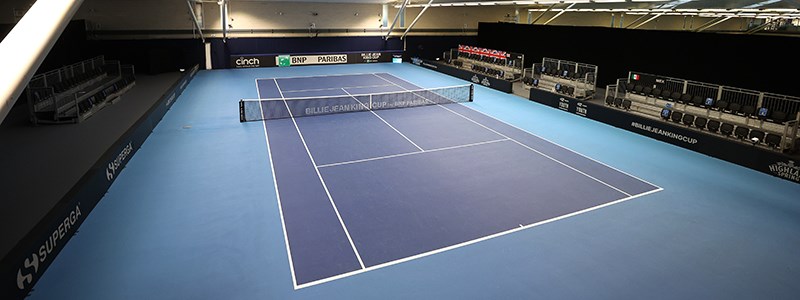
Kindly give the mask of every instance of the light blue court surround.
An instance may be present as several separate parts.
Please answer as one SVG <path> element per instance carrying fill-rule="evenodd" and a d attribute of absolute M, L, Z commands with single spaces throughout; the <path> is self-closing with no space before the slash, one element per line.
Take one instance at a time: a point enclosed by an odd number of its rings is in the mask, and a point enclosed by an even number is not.
<path fill-rule="evenodd" d="M 237 101 L 242 98 L 256 98 L 255 78 L 386 72 L 425 87 L 459 85 L 463 81 L 408 64 L 373 64 L 367 65 L 318 66 L 262 69 L 201 71 L 118 178 L 104 198 L 34 288 L 31 299 L 795 299 L 800 297 L 800 185 L 792 183 L 483 87 L 476 87 L 476 101 L 466 105 L 659 186 L 665 190 L 626 202 L 460 248 L 294 291 L 267 150 L 262 122 L 238 123 Z"/>

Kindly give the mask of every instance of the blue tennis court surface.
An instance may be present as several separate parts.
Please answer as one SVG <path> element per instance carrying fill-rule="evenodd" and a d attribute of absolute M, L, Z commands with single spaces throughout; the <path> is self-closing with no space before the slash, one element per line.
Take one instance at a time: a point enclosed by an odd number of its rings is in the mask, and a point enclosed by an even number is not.
<path fill-rule="evenodd" d="M 379 110 L 266 120 L 264 124 L 295 288 L 301 288 L 451 249 L 648 194 L 661 188 L 499 121 L 459 103 L 452 103 L 397 109 Z M 330 76 L 256 79 L 259 98 L 287 99 L 286 107 L 293 106 L 291 98 L 321 97 L 416 91 L 422 88 L 388 73 L 372 73 Z M 428 96 L 409 92 L 410 100 L 426 101 Z M 261 109 L 266 116 L 274 106 L 265 105 Z M 305 109 L 326 110 L 319 107 Z"/>
<path fill-rule="evenodd" d="M 797 299 L 800 294 L 800 221 L 800 185 L 478 85 L 474 86 L 475 102 L 374 111 L 398 131 L 393 130 L 369 111 L 296 118 L 297 128 L 291 118 L 242 123 L 237 105 L 241 99 L 281 98 L 273 77 L 290 99 L 313 93 L 328 95 L 360 88 L 365 92 L 405 90 L 376 77 L 373 72 L 404 88 L 457 86 L 470 83 L 411 64 L 347 64 L 343 65 L 200 71 L 122 172 L 102 200 L 36 284 L 31 299 L 572 299 Z M 321 174 L 317 175 L 296 128 L 300 129 Z M 628 201 L 623 201 L 656 188 L 632 177 L 637 177 L 665 189 Z M 394 155 L 398 157 L 331 166 L 325 165 Z M 618 201 L 625 202 L 584 213 L 580 212 Z M 326 195 L 319 177 L 324 179 L 332 198 Z M 616 187 L 622 193 L 574 170 Z M 352 249 L 358 249 L 364 269 Z M 549 220 L 559 221 L 524 229 Z M 354 243 L 347 239 L 342 222 Z"/>

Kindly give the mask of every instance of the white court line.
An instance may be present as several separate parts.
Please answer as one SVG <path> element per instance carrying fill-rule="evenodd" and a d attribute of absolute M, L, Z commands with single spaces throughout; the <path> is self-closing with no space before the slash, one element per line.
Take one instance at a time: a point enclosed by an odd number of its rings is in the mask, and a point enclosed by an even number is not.
<path fill-rule="evenodd" d="M 273 181 L 279 210 L 279 214 L 282 227 L 287 254 L 287 258 L 289 263 L 292 283 L 296 290 L 297 287 L 297 282 L 295 277 L 295 273 L 291 251 L 288 239 L 288 234 L 286 230 L 285 220 L 283 213 L 282 206 L 279 189 L 278 190 L 277 176 L 275 172 L 274 165 L 271 153 L 271 148 L 267 131 L 266 126 L 266 120 L 262 121 L 262 122 L 267 148 L 271 172 L 272 172 Z M 257 93 L 258 93 L 260 99 L 260 92 L 258 89 L 258 84 L 256 80 Z M 263 118 L 263 106 L 259 105 Z"/>
<path fill-rule="evenodd" d="M 337 207 L 332 198 L 327 186 L 311 153 L 295 119 L 292 114 L 287 102 L 285 100 L 284 102 L 289 113 L 292 121 L 300 137 L 302 142 L 315 170 L 327 196 L 345 233 L 352 248 L 360 264 L 362 269 L 365 268 L 363 261 L 357 249 L 345 224 L 341 216 Z M 275 79 L 276 88 L 277 87 L 282 97 L 284 97 L 276 80 Z"/>
<path fill-rule="evenodd" d="M 369 107 L 363 103 L 358 99 L 347 91 L 345 88 L 341 88 L 342 92 L 343 91 L 352 98 L 358 102 L 375 116 L 385 123 L 387 125 L 396 132 L 418 149 L 423 152 L 426 151 L 418 145 L 405 135 L 376 113 Z"/>
<path fill-rule="evenodd" d="M 361 86 L 343 87 L 329 88 L 311 89 L 299 90 L 295 90 L 281 91 L 284 93 L 294 93 L 300 92 L 321 91 L 334 90 L 343 89 L 347 89 L 366 88 L 381 87 L 385 87 L 394 86 L 392 85 L 371 85 L 367 86 Z M 328 96 L 330 95 L 325 95 Z"/>
<path fill-rule="evenodd" d="M 508 139 L 499 139 L 497 140 L 493 140 L 462 145 L 439 148 L 428 150 L 412 152 L 396 154 L 370 158 L 348 161 L 341 162 L 321 165 L 317 166 L 320 168 L 336 166 L 365 162 L 407 156 L 418 154 L 449 150 L 468 147 L 500 142 L 504 141 L 508 141 Z"/>
<path fill-rule="evenodd" d="M 348 277 L 362 273 L 394 265 L 436 254 L 462 247 L 484 241 L 545 224 L 571 217 L 609 206 L 664 190 L 660 188 L 658 189 L 649 191 L 592 207 L 564 215 L 522 226 L 472 240 L 430 251 L 407 257 L 358 270 L 298 285 L 295 289 L 300 289 Z"/>
<path fill-rule="evenodd" d="M 436 105 L 445 109 L 459 116 L 496 134 L 512 141 L 523 147 L 528 149 L 561 165 L 602 184 L 623 194 L 628 196 L 632 195 L 612 185 L 590 175 L 552 157 L 548 155 L 503 134 L 483 124 L 469 118 L 442 105 L 436 104 Z M 374 75 L 388 82 L 392 82 L 390 81 L 376 74 Z M 419 95 L 418 96 L 431 102 L 432 103 L 436 103 L 428 99 L 423 96 Z M 408 90 L 408 89 L 399 85 L 395 84 L 399 87 Z"/>
<path fill-rule="evenodd" d="M 354 75 L 372 75 L 377 73 L 343 73 L 341 74 L 319 75 L 298 76 L 290 77 L 283 77 L 261 78 L 256 78 L 256 80 L 263 80 L 284 79 L 305 78 L 327 77 L 338 77 Z M 387 73 L 378 73 L 381 74 L 389 74 Z"/>
<path fill-rule="evenodd" d="M 512 127 L 555 145 L 563 149 L 585 158 L 595 162 L 611 169 L 648 184 L 654 187 L 659 189 L 663 189 L 663 188 L 648 181 L 633 175 L 590 157 L 580 153 L 567 147 L 563 146 L 548 139 L 514 125 L 507 122 L 494 117 L 488 114 L 466 105 L 461 105 L 473 111 Z M 416 85 L 406 80 L 396 76 L 386 73 L 379 73 L 382 74 L 386 74 L 405 82 L 416 86 Z M 372 73 L 379 77 L 376 73 Z"/>

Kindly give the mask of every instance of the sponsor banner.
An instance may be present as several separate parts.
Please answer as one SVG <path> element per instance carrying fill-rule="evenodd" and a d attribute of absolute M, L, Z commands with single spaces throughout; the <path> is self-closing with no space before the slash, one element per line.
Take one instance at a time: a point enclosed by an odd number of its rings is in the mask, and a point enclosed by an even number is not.
<path fill-rule="evenodd" d="M 512 82 L 494 77 L 484 75 L 484 74 L 475 73 L 467 70 L 456 68 L 447 64 L 434 61 L 415 58 L 412 58 L 412 63 L 417 65 L 459 78 L 470 81 L 476 84 L 478 84 L 498 90 L 508 93 L 512 93 Z"/>
<path fill-rule="evenodd" d="M 281 55 L 276 57 L 276 65 L 281 66 L 279 67 L 298 65 L 307 65 L 330 64 L 346 64 L 348 61 L 348 54 L 328 54 L 326 55 Z"/>
<path fill-rule="evenodd" d="M 642 135 L 734 163 L 787 180 L 800 183 L 800 165 L 791 157 L 778 152 L 709 133 L 694 130 L 669 122 L 636 115 L 614 108 L 603 105 L 602 102 L 592 102 L 582 101 L 547 91 L 534 88 L 530 90 L 529 99 L 558 109 L 563 110 Z"/>
<path fill-rule="evenodd" d="M 198 71 L 199 66 L 195 66 L 191 71 L 185 74 L 183 78 L 174 84 L 169 92 L 165 94 L 126 132 L 103 155 L 95 164 L 59 202 L 9 253 L 0 263 L 0 293 L 3 299 L 23 299 L 28 294 L 47 268 L 53 261 L 89 214 L 102 198 L 110 186 L 144 142 L 167 111 Z"/>
<path fill-rule="evenodd" d="M 251 55 L 247 56 L 231 56 L 231 67 L 236 68 L 249 68 L 268 67 L 272 67 L 276 66 L 275 61 L 275 55 Z"/>
<path fill-rule="evenodd" d="M 334 64 L 376 63 L 381 62 L 392 62 L 394 57 L 402 57 L 402 51 L 375 51 L 371 52 L 365 51 L 364 52 L 346 53 L 301 54 L 267 55 L 232 55 L 230 58 L 230 64 L 232 68 L 282 67 L 309 65 Z"/>

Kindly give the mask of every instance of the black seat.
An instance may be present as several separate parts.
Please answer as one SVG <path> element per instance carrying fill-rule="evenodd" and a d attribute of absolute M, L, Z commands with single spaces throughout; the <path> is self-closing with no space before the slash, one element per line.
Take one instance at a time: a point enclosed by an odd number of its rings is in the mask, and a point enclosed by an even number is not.
<path fill-rule="evenodd" d="M 624 101 L 622 98 L 616 98 L 614 101 L 614 106 L 620 107 Z"/>
<path fill-rule="evenodd" d="M 681 112 L 674 111 L 671 116 L 671 120 L 675 122 L 681 122 L 683 115 L 683 113 Z"/>
<path fill-rule="evenodd" d="M 736 114 L 737 113 L 738 113 L 741 108 L 741 105 L 737 103 L 730 103 L 726 111 L 727 112 Z"/>
<path fill-rule="evenodd" d="M 652 90 L 652 88 L 648 86 L 649 87 L 644 87 L 642 91 L 642 95 L 643 95 L 647 96 L 651 94 Z"/>
<path fill-rule="evenodd" d="M 767 133 L 767 134 L 765 138 L 765 143 L 770 146 L 776 148 L 780 146 L 781 141 L 782 137 L 776 134 L 771 133 Z"/>
<path fill-rule="evenodd" d="M 696 106 L 700 106 L 704 104 L 704 98 L 696 95 L 692 97 L 692 102 L 691 104 Z"/>
<path fill-rule="evenodd" d="M 698 128 L 703 129 L 705 128 L 708 121 L 706 118 L 698 116 L 699 117 L 696 117 L 694 122 L 694 126 Z"/>
<path fill-rule="evenodd" d="M 606 105 L 610 105 L 609 106 L 613 105 L 614 101 L 614 97 L 610 96 L 607 96 L 605 100 Z"/>
<path fill-rule="evenodd" d="M 668 97 L 672 100 L 675 101 L 679 101 L 681 98 L 681 93 L 679 92 L 674 92 Z"/>
<path fill-rule="evenodd" d="M 665 99 L 665 100 L 670 98 L 670 97 L 673 93 L 667 90 L 665 90 L 661 92 L 660 98 Z"/>
<path fill-rule="evenodd" d="M 685 114 L 682 119 L 682 123 L 686 125 L 690 126 L 694 123 L 695 119 L 695 116 L 690 114 Z"/>
<path fill-rule="evenodd" d="M 734 132 L 734 134 L 737 138 L 741 139 L 745 139 L 748 137 L 750 130 L 749 128 L 742 126 L 737 126 Z"/>
<path fill-rule="evenodd" d="M 660 97 L 662 92 L 663 91 L 659 88 L 654 88 L 651 92 L 651 94 L 655 97 Z"/>
<path fill-rule="evenodd" d="M 633 91 L 638 94 L 641 94 L 644 88 L 644 87 L 640 85 L 637 85 L 635 86 Z"/>
<path fill-rule="evenodd" d="M 753 106 L 747 105 L 745 107 L 744 105 L 740 111 L 740 114 L 745 116 L 748 117 L 753 116 L 755 112 L 755 108 Z"/>
<path fill-rule="evenodd" d="M 707 124 L 706 125 L 707 129 L 712 132 L 717 132 L 720 128 L 721 123 L 719 121 L 715 120 L 708 120 Z"/>
<path fill-rule="evenodd" d="M 752 141 L 754 138 L 756 139 L 763 144 L 765 136 L 765 132 L 760 130 L 752 129 L 749 134 L 749 137 Z"/>
<path fill-rule="evenodd" d="M 723 110 L 727 109 L 727 108 L 729 104 L 728 102 L 723 100 L 724 101 L 719 101 L 715 104 L 715 108 L 718 110 Z"/>
<path fill-rule="evenodd" d="M 734 130 L 734 125 L 733 125 L 729 123 L 722 123 L 720 127 L 720 133 L 724 135 L 728 136 L 732 134 Z"/>
<path fill-rule="evenodd" d="M 774 111 L 771 116 L 772 121 L 776 122 L 777 123 L 783 123 L 786 121 L 787 115 L 785 112 L 781 111 Z"/>
<path fill-rule="evenodd" d="M 623 82 L 625 90 L 628 92 L 632 92 L 634 89 L 635 85 L 632 83 Z"/>
<path fill-rule="evenodd" d="M 630 110 L 632 104 L 631 100 L 625 99 L 624 98 L 622 105 L 623 109 L 628 110 Z"/>
<path fill-rule="evenodd" d="M 683 103 L 687 103 L 691 102 L 692 96 L 692 95 L 687 94 L 683 94 L 679 100 L 678 101 L 678 102 Z"/>

